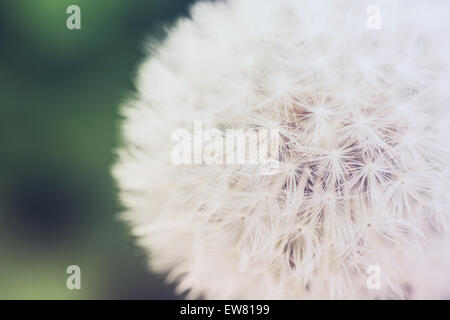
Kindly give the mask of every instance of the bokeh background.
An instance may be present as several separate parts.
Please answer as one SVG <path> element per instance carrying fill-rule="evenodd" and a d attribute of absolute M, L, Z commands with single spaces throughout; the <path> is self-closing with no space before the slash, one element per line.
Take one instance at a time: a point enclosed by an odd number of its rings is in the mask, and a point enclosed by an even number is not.
<path fill-rule="evenodd" d="M 145 56 L 144 43 L 149 36 L 160 38 L 164 36 L 164 28 L 181 16 L 186 15 L 191 1 L 185 0 L 0 0 L 0 299 L 177 299 L 172 286 L 166 285 L 162 276 L 150 273 L 147 268 L 147 258 L 143 251 L 135 245 L 126 225 L 118 220 L 120 209 L 110 171 L 114 158 L 114 149 L 119 143 L 119 106 L 134 92 L 133 78 L 139 64 Z M 66 267 L 73 264 L 81 266 L 81 290 L 67 290 L 66 285 Z M 81 8 L 81 30 L 67 30 L 66 25 L 66 8 L 74 3 Z"/>

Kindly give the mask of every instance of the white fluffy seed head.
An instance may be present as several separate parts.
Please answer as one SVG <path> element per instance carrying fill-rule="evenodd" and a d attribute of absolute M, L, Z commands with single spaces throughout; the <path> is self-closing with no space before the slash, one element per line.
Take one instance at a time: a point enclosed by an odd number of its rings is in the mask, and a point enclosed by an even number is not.
<path fill-rule="evenodd" d="M 126 211 L 124 215 L 142 246 L 147 249 L 153 271 L 168 272 L 168 281 L 177 281 L 179 292 L 188 291 L 189 297 L 224 298 L 429 298 L 450 296 L 450 237 L 450 178 L 449 162 L 450 112 L 449 23 L 445 22 L 450 6 L 445 0 L 428 5 L 421 1 L 378 1 L 381 15 L 381 30 L 366 28 L 366 9 L 370 4 L 363 1 L 230 0 L 198 3 L 191 8 L 191 18 L 181 19 L 169 32 L 165 41 L 153 47 L 152 53 L 139 70 L 137 96 L 122 109 L 125 119 L 123 127 L 124 140 L 114 172 Z M 194 120 L 200 120 L 215 128 L 276 128 L 280 131 L 279 172 L 264 176 L 251 168 L 231 164 L 215 165 L 176 165 L 171 162 L 171 133 L 178 128 L 192 129 Z M 380 266 L 381 285 L 379 290 L 368 290 L 366 269 L 372 265 Z"/>

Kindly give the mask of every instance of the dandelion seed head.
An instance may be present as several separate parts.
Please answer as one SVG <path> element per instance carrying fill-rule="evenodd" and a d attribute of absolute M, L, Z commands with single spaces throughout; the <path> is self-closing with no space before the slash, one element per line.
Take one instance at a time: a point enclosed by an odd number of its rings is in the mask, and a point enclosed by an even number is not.
<path fill-rule="evenodd" d="M 151 269 L 168 274 L 168 280 L 176 283 L 179 292 L 187 291 L 190 298 L 242 299 L 369 298 L 421 298 L 442 297 L 450 293 L 450 258 L 441 251 L 449 243 L 450 219 L 450 144 L 449 65 L 450 45 L 444 30 L 449 30 L 449 21 L 434 19 L 443 12 L 450 12 L 450 5 L 444 0 L 429 8 L 418 1 L 398 1 L 404 6 L 399 10 L 397 2 L 381 1 L 383 27 L 378 31 L 366 29 L 364 2 L 287 0 L 275 1 L 230 0 L 213 2 L 199 2 L 192 7 L 190 18 L 182 18 L 168 32 L 167 39 L 155 45 L 139 70 L 136 97 L 124 107 L 123 142 L 114 171 L 121 200 L 126 209 L 123 216 L 129 223 L 141 246 L 148 250 Z M 210 126 L 223 130 L 231 128 L 267 128 L 280 130 L 280 152 L 272 155 L 281 163 L 277 173 L 265 175 L 251 167 L 224 162 L 220 164 L 176 165 L 170 161 L 172 132 L 179 128 L 192 129 L 194 120 L 203 120 Z M 379 265 L 384 278 L 380 290 L 368 290 L 366 269 L 370 265 Z M 428 271 L 439 286 L 427 285 L 423 279 L 423 269 Z"/>

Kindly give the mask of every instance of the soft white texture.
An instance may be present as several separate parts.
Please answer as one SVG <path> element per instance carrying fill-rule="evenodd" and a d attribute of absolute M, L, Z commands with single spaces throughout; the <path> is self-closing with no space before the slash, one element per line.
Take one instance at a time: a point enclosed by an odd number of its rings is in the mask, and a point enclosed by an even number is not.
<path fill-rule="evenodd" d="M 139 69 L 137 96 L 122 109 L 125 119 L 123 126 L 124 141 L 114 173 L 126 211 L 124 215 L 141 245 L 148 250 L 151 267 L 158 272 L 168 272 L 168 280 L 177 282 L 179 291 L 189 290 L 189 297 L 262 299 L 345 298 L 450 298 L 450 199 L 449 140 L 450 136 L 449 23 L 450 3 L 446 1 L 377 1 L 381 14 L 381 30 L 369 30 L 366 26 L 368 1 L 245 0 L 199 2 L 191 10 L 191 18 L 180 19 L 162 43 L 153 44 L 149 57 Z M 282 136 L 280 173 L 269 176 L 260 175 L 249 167 L 233 165 L 175 165 L 170 162 L 171 134 L 177 127 L 192 130 L 194 120 L 201 120 L 216 128 L 241 128 L 266 127 L 279 129 Z M 381 290 L 368 290 L 366 269 L 370 264 L 381 267 Z"/>

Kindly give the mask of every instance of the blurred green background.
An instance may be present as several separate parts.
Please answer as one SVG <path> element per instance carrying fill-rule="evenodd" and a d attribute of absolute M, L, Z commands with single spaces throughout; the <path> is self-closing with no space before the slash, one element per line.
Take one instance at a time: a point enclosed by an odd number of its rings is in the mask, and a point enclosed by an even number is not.
<path fill-rule="evenodd" d="M 120 124 L 118 113 L 119 105 L 134 92 L 133 79 L 137 67 L 144 57 L 144 41 L 149 36 L 162 37 L 164 27 L 186 13 L 191 1 L 183 0 L 0 0 L 0 279 L 0 299 L 177 299 L 172 287 L 165 284 L 162 276 L 151 274 L 147 269 L 145 252 L 135 245 L 126 225 L 118 220 L 119 205 L 110 171 L 114 158 L 113 150 L 120 140 L 118 128 Z M 67 290 L 66 285 L 66 267 L 73 264 L 81 266 L 81 290 Z M 81 30 L 68 30 L 66 26 L 66 8 L 74 3 L 81 8 Z"/>

